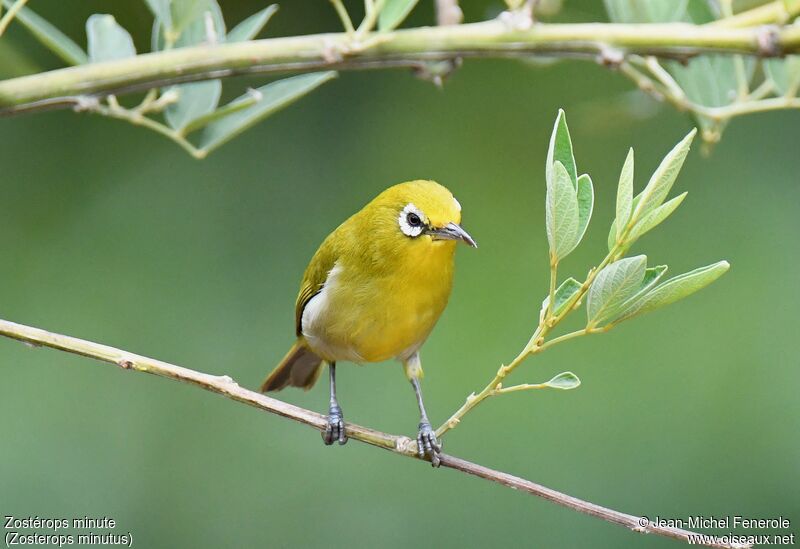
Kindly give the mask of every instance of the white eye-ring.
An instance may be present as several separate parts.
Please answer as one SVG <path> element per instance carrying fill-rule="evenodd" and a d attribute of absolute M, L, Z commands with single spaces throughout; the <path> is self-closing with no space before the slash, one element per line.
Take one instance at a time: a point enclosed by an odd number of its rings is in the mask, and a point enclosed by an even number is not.
<path fill-rule="evenodd" d="M 415 237 L 421 234 L 425 227 L 424 216 L 420 210 L 412 203 L 408 203 L 400 213 L 398 219 L 398 223 L 403 233 L 410 237 Z"/>
<path fill-rule="evenodd" d="M 454 197 L 453 198 L 454 202 L 458 211 L 460 212 L 462 209 L 461 205 L 458 200 Z"/>

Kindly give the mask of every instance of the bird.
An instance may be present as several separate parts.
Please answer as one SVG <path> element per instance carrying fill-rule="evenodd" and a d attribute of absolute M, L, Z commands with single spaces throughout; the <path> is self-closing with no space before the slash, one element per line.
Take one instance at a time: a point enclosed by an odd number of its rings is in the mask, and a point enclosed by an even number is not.
<path fill-rule="evenodd" d="M 414 390 L 420 415 L 416 439 L 419 458 L 429 458 L 433 466 L 439 466 L 441 447 L 426 413 L 420 383 L 423 376 L 420 351 L 447 304 L 453 283 L 455 249 L 459 242 L 477 249 L 476 241 L 461 227 L 461 205 L 446 187 L 432 180 L 414 180 L 390 186 L 336 228 L 321 244 L 305 270 L 295 306 L 295 343 L 259 388 L 262 393 L 277 391 L 289 386 L 310 389 L 318 379 L 325 363 L 329 371 L 330 399 L 326 425 L 321 437 L 326 445 L 347 443 L 344 416 L 336 395 L 336 364 L 343 361 L 361 364 L 396 359 L 403 365 L 405 375 Z"/>

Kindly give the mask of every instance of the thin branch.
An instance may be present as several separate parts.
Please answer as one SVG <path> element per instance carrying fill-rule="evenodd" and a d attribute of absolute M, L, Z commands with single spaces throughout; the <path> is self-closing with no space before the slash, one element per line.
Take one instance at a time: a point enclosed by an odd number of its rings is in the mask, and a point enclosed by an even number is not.
<path fill-rule="evenodd" d="M 702 53 L 742 54 L 771 57 L 800 51 L 800 28 L 791 27 L 727 28 L 676 23 L 647 25 L 591 23 L 573 24 L 538 24 L 522 30 L 499 19 L 480 23 L 407 29 L 376 34 L 381 39 L 355 43 L 352 36 L 345 32 L 280 38 L 177 49 L 106 62 L 89 64 L 0 81 L 0 115 L 65 106 L 75 102 L 69 98 L 85 95 L 99 96 L 146 90 L 176 83 L 228 77 L 242 74 L 410 67 L 418 67 L 424 62 L 463 57 L 525 58 L 533 55 L 599 58 L 611 51 L 683 59 Z"/>
<path fill-rule="evenodd" d="M 0 319 L 0 335 L 38 346 L 42 346 L 95 359 L 116 365 L 124 369 L 148 373 L 193 385 L 228 398 L 312 427 L 321 431 L 325 428 L 326 418 L 318 413 L 245 389 L 228 376 L 218 376 L 200 372 L 104 345 Z M 612 510 L 562 493 L 525 479 L 476 464 L 451 455 L 441 454 L 441 466 L 459 471 L 532 494 L 567 508 L 643 533 L 651 533 L 687 542 L 699 535 L 689 531 L 649 523 L 646 519 Z M 347 423 L 347 433 L 350 438 L 408 457 L 418 459 L 414 443 L 409 437 L 389 434 L 354 424 Z M 738 548 L 750 546 L 725 543 L 722 539 L 709 537 L 695 544 L 724 548 Z"/>

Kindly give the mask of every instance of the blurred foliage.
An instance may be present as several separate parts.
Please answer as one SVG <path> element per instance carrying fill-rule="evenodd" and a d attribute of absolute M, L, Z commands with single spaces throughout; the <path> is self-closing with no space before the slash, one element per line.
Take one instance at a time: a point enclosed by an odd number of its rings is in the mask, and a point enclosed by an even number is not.
<path fill-rule="evenodd" d="M 467 62 L 441 90 L 399 72 L 347 73 L 202 162 L 134 127 L 63 112 L 2 120 L 0 136 L 3 317 L 221 374 L 254 388 L 293 340 L 293 304 L 303 267 L 326 234 L 388 184 L 421 176 L 437 179 L 452 189 L 464 207 L 464 225 L 482 244 L 477 253 L 460 253 L 451 303 L 424 349 L 426 401 L 432 421 L 442 420 L 528 339 L 548 284 L 543 165 L 553 117 L 560 106 L 568 110 L 573 141 L 596 187 L 595 222 L 608 227 L 615 215 L 614 191 L 628 147 L 635 142 L 640 173 L 652 173 L 664 152 L 690 129 L 684 117 L 670 110 L 643 110 L 632 116 L 619 106 L 628 84 L 606 70 L 576 61 L 538 70 L 510 61 Z M 748 118 L 731 127 L 709 159 L 691 152 L 675 189 L 691 193 L 666 229 L 642 237 L 653 263 L 669 259 L 678 273 L 717 256 L 729 258 L 735 269 L 702 294 L 597 337 L 579 340 L 536 358 L 513 374 L 521 382 L 571 369 L 584 381 L 579 391 L 509 395 L 475 411 L 446 441 L 447 451 L 630 513 L 677 517 L 699 514 L 790 518 L 795 532 L 800 520 L 800 411 L 795 327 L 800 295 L 786 279 L 800 268 L 791 240 L 800 232 L 797 145 L 800 112 L 790 111 Z M 3 514 L 51 516 L 112 515 L 141 547 L 229 546 L 404 547 L 413 539 L 424 546 L 673 547 L 672 541 L 641 536 L 519 493 L 354 444 L 326 449 L 315 432 L 196 390 L 58 353 L 0 340 L 0 414 L 5 420 L 0 455 L 0 510 Z M 392 432 L 412 434 L 416 426 L 415 402 L 398 364 L 340 367 L 339 397 L 350 420 Z M 269 24 L 270 36 L 336 29 L 336 13 L 313 3 L 287 3 Z M 80 43 L 88 15 L 109 10 L 107 2 L 88 0 L 80 5 L 40 0 L 34 6 Z M 114 6 L 115 19 L 129 31 L 138 51 L 147 51 L 152 17 L 133 2 Z M 559 269 L 579 279 L 607 246 L 603 231 L 591 231 Z M 43 70 L 61 63 L 13 24 L 7 32 L 29 63 Z M 308 393 L 286 391 L 280 397 L 322 412 L 328 392 L 323 383 Z M 602 17 L 601 5 L 567 1 L 559 17 Z M 231 27 L 265 6 L 238 1 L 225 13 Z M 498 9 L 497 1 L 463 3 L 467 20 Z M 407 24 L 430 21 L 430 5 L 422 2 Z M 238 79 L 241 86 L 261 86 L 261 79 Z"/>

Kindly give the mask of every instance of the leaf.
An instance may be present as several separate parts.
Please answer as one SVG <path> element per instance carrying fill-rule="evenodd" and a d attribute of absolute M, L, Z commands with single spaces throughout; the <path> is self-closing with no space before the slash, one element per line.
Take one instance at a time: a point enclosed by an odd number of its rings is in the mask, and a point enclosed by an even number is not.
<path fill-rule="evenodd" d="M 554 305 L 552 313 L 555 316 L 559 316 L 567 307 L 573 303 L 574 298 L 581 288 L 583 284 L 571 277 L 565 280 L 554 292 L 555 297 L 554 301 Z M 543 301 L 541 311 L 542 315 L 549 305 L 549 295 Z"/>
<path fill-rule="evenodd" d="M 248 89 L 248 92 L 240 98 L 241 100 L 231 102 L 205 115 L 195 118 L 182 129 L 184 135 L 194 132 L 208 125 L 212 122 L 250 107 L 261 100 L 261 94 L 256 90 Z"/>
<path fill-rule="evenodd" d="M 641 298 L 630 310 L 626 311 L 625 318 L 630 318 L 636 315 L 654 310 L 684 298 L 709 285 L 729 270 L 730 264 L 726 261 L 721 261 L 714 264 L 696 269 L 672 278 L 659 285 Z"/>
<path fill-rule="evenodd" d="M 649 213 L 636 224 L 631 231 L 628 241 L 633 242 L 662 222 L 673 213 L 682 202 L 688 193 L 684 192 L 665 203 Z"/>
<path fill-rule="evenodd" d="M 644 277 L 640 287 L 632 296 L 616 306 L 609 309 L 602 319 L 603 324 L 614 322 L 618 322 L 627 317 L 630 311 L 633 311 L 638 305 L 640 300 L 654 287 L 667 271 L 667 265 L 662 265 L 646 269 Z"/>
<path fill-rule="evenodd" d="M 389 31 L 394 29 L 402 23 L 418 2 L 418 0 L 386 0 L 378 18 L 378 29 L 382 31 Z"/>
<path fill-rule="evenodd" d="M 261 87 L 257 90 L 261 95 L 260 100 L 253 105 L 245 109 L 239 110 L 230 115 L 210 123 L 202 132 L 199 142 L 199 147 L 206 152 L 213 150 L 275 112 L 287 106 L 336 76 L 336 72 L 328 71 L 297 76 L 276 81 Z M 248 93 L 233 101 L 252 101 L 253 93 Z"/>
<path fill-rule="evenodd" d="M 800 55 L 791 55 L 781 59 L 771 59 L 765 60 L 763 65 L 767 76 L 773 83 L 780 95 L 789 95 L 796 92 L 800 84 Z"/>
<path fill-rule="evenodd" d="M 646 268 L 646 256 L 641 255 L 633 257 L 622 259 L 608 265 L 599 272 L 588 291 L 587 302 L 587 317 L 590 325 L 597 325 L 616 306 L 622 303 L 637 292 L 641 286 L 644 279 Z"/>
<path fill-rule="evenodd" d="M 610 252 L 616 244 L 617 238 L 616 218 L 612 223 L 609 233 L 608 238 L 608 248 Z M 641 200 L 642 194 L 641 192 L 640 194 L 634 197 L 632 201 L 631 207 L 633 211 L 635 211 L 640 200 Z"/>
<path fill-rule="evenodd" d="M 553 177 L 553 166 L 556 161 L 561 162 L 566 169 L 573 187 L 573 189 L 577 189 L 577 172 L 573 152 L 571 140 L 563 109 L 559 109 L 549 144 L 546 163 L 546 180 L 548 185 Z"/>
<path fill-rule="evenodd" d="M 656 23 L 685 21 L 687 16 L 688 0 L 604 0 L 607 12 L 612 22 L 627 23 Z"/>
<path fill-rule="evenodd" d="M 580 386 L 581 382 L 579 378 L 574 373 L 567 371 L 568 372 L 563 372 L 557 375 L 543 385 L 552 388 L 566 390 L 574 389 Z"/>
<path fill-rule="evenodd" d="M 587 229 L 593 211 L 594 197 L 594 193 L 592 181 L 588 174 L 582 174 L 577 181 L 577 191 L 578 215 L 579 219 L 576 246 L 580 243 Z"/>
<path fill-rule="evenodd" d="M 622 169 L 619 180 L 618 187 L 616 205 L 616 230 L 611 233 L 615 235 L 615 241 L 620 238 L 630 218 L 632 207 L 633 184 L 634 174 L 634 153 L 633 148 L 630 148 Z"/>
<path fill-rule="evenodd" d="M 39 41 L 64 61 L 72 65 L 88 63 L 88 57 L 82 48 L 57 28 L 26 6 L 24 6 L 17 14 L 15 18 Z M 3 5 L 9 8 L 15 0 L 2 0 Z"/>
<path fill-rule="evenodd" d="M 171 0 L 145 0 L 148 7 L 155 17 L 165 28 L 172 28 L 171 4 Z"/>
<path fill-rule="evenodd" d="M 695 128 L 676 145 L 664 158 L 651 177 L 650 181 L 642 192 L 640 201 L 634 210 L 631 218 L 635 223 L 660 205 L 668 194 L 683 164 L 697 130 Z"/>
<path fill-rule="evenodd" d="M 89 59 L 90 63 L 116 60 L 136 56 L 136 51 L 131 36 L 125 29 L 118 24 L 112 15 L 104 14 L 93 14 L 88 19 L 86 23 L 87 42 Z"/>
<path fill-rule="evenodd" d="M 177 85 L 165 91 L 173 90 L 178 93 L 178 101 L 169 104 L 165 110 L 165 117 L 172 128 L 183 129 L 190 123 L 199 118 L 207 115 L 216 109 L 221 95 L 222 85 L 219 80 L 210 80 Z"/>
<path fill-rule="evenodd" d="M 167 47 L 186 47 L 210 42 L 219 43 L 225 42 L 226 28 L 221 10 L 216 0 L 171 0 L 169 22 L 157 14 L 153 29 L 152 42 L 152 51 L 159 51 Z M 171 42 L 167 44 L 164 36 L 170 37 Z M 207 24 L 207 17 L 211 22 L 211 29 Z"/>
<path fill-rule="evenodd" d="M 278 10 L 278 4 L 272 4 L 247 18 L 234 27 L 227 35 L 226 42 L 237 42 L 251 40 L 257 36 L 271 18 Z"/>
<path fill-rule="evenodd" d="M 564 257 L 577 246 L 579 220 L 579 211 L 576 193 L 566 169 L 560 161 L 556 161 L 554 165 L 554 174 L 551 181 L 548 181 L 546 196 L 546 227 L 550 251 L 556 262 Z"/>

